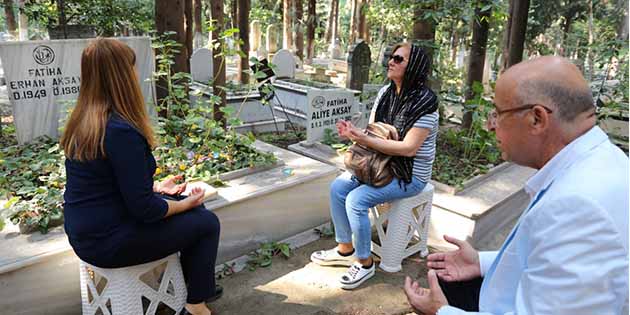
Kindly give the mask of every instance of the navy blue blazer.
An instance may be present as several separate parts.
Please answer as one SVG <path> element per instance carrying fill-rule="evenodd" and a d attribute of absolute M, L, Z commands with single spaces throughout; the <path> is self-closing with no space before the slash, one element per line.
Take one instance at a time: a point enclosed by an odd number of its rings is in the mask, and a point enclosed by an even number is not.
<path fill-rule="evenodd" d="M 67 180 L 64 201 L 65 230 L 76 253 L 81 257 L 83 251 L 88 256 L 94 246 L 107 247 L 108 243 L 124 241 L 125 229 L 129 229 L 139 223 L 150 223 L 164 218 L 168 210 L 168 203 L 153 192 L 153 177 L 156 167 L 156 163 L 146 139 L 131 125 L 116 115 L 112 115 L 107 123 L 104 141 L 105 156 L 91 161 L 81 162 L 67 158 L 65 163 Z"/>

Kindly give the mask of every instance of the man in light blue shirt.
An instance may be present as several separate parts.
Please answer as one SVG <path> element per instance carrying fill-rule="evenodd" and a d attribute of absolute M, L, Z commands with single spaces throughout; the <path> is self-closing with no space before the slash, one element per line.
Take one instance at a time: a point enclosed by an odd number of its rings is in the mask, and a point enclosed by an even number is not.
<path fill-rule="evenodd" d="M 606 134 L 597 125 L 590 88 L 578 69 L 562 57 L 542 57 L 513 66 L 501 76 L 496 85 L 495 110 L 489 117 L 488 127 L 495 132 L 504 159 L 540 170 L 526 183 L 525 189 L 532 200 L 498 252 L 477 252 L 466 242 L 445 236 L 446 240 L 458 246 L 458 250 L 428 255 L 428 290 L 406 278 L 405 292 L 411 305 L 423 314 L 467 314 L 472 311 L 482 314 L 628 314 L 628 223 L 629 201 L 629 161 L 627 156 L 610 142 Z"/>

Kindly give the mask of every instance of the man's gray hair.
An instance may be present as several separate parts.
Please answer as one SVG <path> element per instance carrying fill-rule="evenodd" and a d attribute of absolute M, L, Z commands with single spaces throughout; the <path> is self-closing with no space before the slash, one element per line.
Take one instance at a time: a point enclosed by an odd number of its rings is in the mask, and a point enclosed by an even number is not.
<path fill-rule="evenodd" d="M 516 95 L 521 104 L 531 104 L 550 105 L 554 111 L 562 121 L 571 122 L 580 114 L 595 109 L 593 101 L 592 93 L 590 89 L 586 89 L 571 87 L 554 81 L 537 78 L 539 79 L 527 79 L 519 82 Z"/>

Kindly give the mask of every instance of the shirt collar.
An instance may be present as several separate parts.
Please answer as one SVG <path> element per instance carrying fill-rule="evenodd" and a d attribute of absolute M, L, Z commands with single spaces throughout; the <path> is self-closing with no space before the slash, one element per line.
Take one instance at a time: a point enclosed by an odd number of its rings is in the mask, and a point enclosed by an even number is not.
<path fill-rule="evenodd" d="M 582 154 L 590 150 L 608 139 L 608 136 L 597 126 L 595 126 L 581 136 L 575 139 L 554 156 L 533 176 L 526 182 L 524 189 L 532 198 L 540 191 L 547 188 L 560 173 L 560 171 L 566 168 L 576 161 L 580 159 Z"/>

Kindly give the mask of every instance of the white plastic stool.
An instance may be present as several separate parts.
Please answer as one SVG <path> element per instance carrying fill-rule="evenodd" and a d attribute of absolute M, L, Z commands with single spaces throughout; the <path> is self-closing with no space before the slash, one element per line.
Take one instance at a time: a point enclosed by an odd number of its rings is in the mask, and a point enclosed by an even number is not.
<path fill-rule="evenodd" d="M 186 287 L 178 255 L 177 253 L 162 259 L 144 264 L 121 268 L 106 269 L 93 266 L 80 260 L 80 278 L 83 315 L 93 315 L 97 314 L 110 315 L 154 315 L 158 307 L 163 304 L 178 313 L 184 307 L 187 295 Z"/>
<path fill-rule="evenodd" d="M 420 194 L 408 198 L 396 200 L 391 203 L 391 208 L 386 212 L 381 215 L 376 207 L 370 208 L 378 234 L 381 246 L 372 241 L 372 251 L 382 259 L 378 267 L 387 272 L 397 272 L 402 270 L 401 260 L 418 252 L 424 257 L 428 255 L 427 242 L 434 188 L 429 182 Z M 420 238 L 417 243 L 408 247 L 408 245 L 414 236 Z M 386 220 L 388 221 L 385 234 L 383 225 Z"/>

